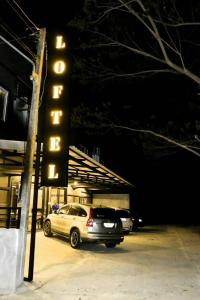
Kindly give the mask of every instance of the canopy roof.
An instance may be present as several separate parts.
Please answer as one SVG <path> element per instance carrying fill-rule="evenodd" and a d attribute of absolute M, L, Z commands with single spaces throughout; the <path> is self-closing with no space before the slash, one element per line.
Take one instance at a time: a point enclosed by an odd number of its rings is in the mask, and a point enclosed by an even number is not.
<path fill-rule="evenodd" d="M 129 188 L 134 187 L 133 185 L 112 171 L 83 152 L 78 149 L 74 146 L 70 146 L 69 149 L 68 178 L 69 183 L 73 185 L 74 188 L 79 187 L 84 187 L 91 190 L 111 189 L 115 188 L 119 189 L 125 189 Z M 23 167 L 24 155 L 26 147 L 26 142 L 5 140 L 0 140 L 0 175 L 20 175 L 23 171 Z"/>

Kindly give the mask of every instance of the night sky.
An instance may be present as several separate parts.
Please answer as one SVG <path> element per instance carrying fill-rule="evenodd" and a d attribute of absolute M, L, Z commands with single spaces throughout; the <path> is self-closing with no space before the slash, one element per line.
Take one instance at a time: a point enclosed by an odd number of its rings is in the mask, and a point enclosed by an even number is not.
<path fill-rule="evenodd" d="M 133 183 L 136 187 L 132 197 L 133 202 L 132 209 L 137 209 L 147 222 L 158 223 L 179 223 L 190 224 L 199 222 L 198 206 L 199 198 L 199 182 L 200 158 L 191 153 L 160 141 L 156 141 L 151 137 L 137 134 L 130 131 L 112 129 L 92 131 L 82 126 L 71 129 L 71 144 L 87 146 L 90 151 L 99 146 L 101 150 L 101 160 L 110 168 L 121 176 Z M 162 73 L 146 78 L 134 78 L 126 80 L 114 79 L 110 80 L 88 79 L 83 81 L 83 77 L 71 78 L 71 93 L 70 100 L 72 112 L 81 103 L 94 110 L 98 109 L 113 122 L 123 126 L 146 128 L 165 134 L 167 132 L 170 137 L 180 141 L 187 139 L 189 143 L 197 132 L 192 126 L 198 123 L 200 110 L 196 84 L 183 76 Z M 71 42 L 71 53 L 73 60 L 77 53 L 78 43 L 84 43 L 84 37 L 74 32 L 68 24 L 73 18 L 79 14 L 84 1 L 31 1 L 19 0 L 17 1 L 38 27 L 46 27 L 48 35 L 61 28 L 67 33 Z M 127 66 L 135 64 L 131 56 L 122 57 Z M 120 64 L 119 57 L 110 56 L 115 65 Z M 199 65 L 200 59 L 197 51 L 195 55 L 194 64 Z M 84 52 L 86 60 L 90 61 L 89 52 Z M 10 12 L 7 20 L 13 26 Z M 189 61 L 192 65 L 191 55 L 189 52 L 190 57 Z M 196 34 L 193 39 L 196 43 Z M 19 25 L 18 31 L 22 30 Z"/>

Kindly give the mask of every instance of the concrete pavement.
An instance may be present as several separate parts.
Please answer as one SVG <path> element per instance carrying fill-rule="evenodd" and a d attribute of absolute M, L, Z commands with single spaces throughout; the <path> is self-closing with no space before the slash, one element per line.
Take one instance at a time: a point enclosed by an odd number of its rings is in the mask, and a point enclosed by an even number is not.
<path fill-rule="evenodd" d="M 129 235 L 125 237 L 125 241 L 114 249 L 107 249 L 104 245 L 88 244 L 82 245 L 81 249 L 77 250 L 72 249 L 66 239 L 58 237 L 49 238 L 45 238 L 42 232 L 37 232 L 34 282 L 30 283 L 25 282 L 23 286 L 19 288 L 15 294 L 1 296 L 0 300 L 47 299 L 91 300 L 96 299 L 115 300 L 169 300 L 200 300 L 200 227 L 190 227 L 186 228 L 174 226 L 152 226 L 150 227 L 145 227 L 138 232 Z"/>

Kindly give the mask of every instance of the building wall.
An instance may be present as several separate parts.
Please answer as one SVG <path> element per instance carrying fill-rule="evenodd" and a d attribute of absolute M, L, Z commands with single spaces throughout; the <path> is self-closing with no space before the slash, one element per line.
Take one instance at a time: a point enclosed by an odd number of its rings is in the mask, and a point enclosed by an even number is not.
<path fill-rule="evenodd" d="M 64 200 L 64 189 L 48 188 L 44 188 L 39 190 L 38 199 L 38 209 L 44 208 L 46 216 L 51 210 L 52 205 L 55 204 L 63 205 L 65 203 L 75 202 L 84 204 L 89 203 L 93 203 L 97 205 L 102 205 L 119 208 L 125 208 L 130 209 L 130 199 L 129 194 L 93 194 L 93 198 L 88 194 L 85 188 L 75 188 L 70 184 L 67 188 L 67 196 Z M 30 213 L 32 209 L 32 200 L 31 202 Z M 41 204 L 43 200 L 45 203 Z M 45 197 L 43 196 L 45 192 Z"/>
<path fill-rule="evenodd" d="M 0 207 L 8 206 L 9 207 L 14 207 L 18 206 L 19 194 L 20 185 L 21 177 L 19 176 L 13 176 L 9 175 L 11 176 L 0 176 Z"/>
<path fill-rule="evenodd" d="M 130 199 L 129 194 L 93 194 L 93 203 L 97 205 L 103 205 L 116 208 L 124 208 L 129 209 L 130 207 Z"/>
<path fill-rule="evenodd" d="M 8 191 L 3 188 L 8 188 L 8 177 L 2 176 L 0 178 L 0 207 L 5 206 L 7 206 L 7 202 L 8 196 L 9 191 Z"/>
<path fill-rule="evenodd" d="M 85 188 L 77 188 L 71 185 L 69 185 L 67 189 L 67 200 L 68 204 L 69 202 L 86 203 L 88 203 L 89 202 L 90 204 L 90 197 Z"/>
<path fill-rule="evenodd" d="M 30 76 L 32 73 L 32 64 L 26 60 L 16 51 L 0 39 L 1 43 L 0 52 L 0 86 L 8 92 L 8 99 L 6 107 L 6 113 L 5 120 L 0 120 L 0 139 L 19 140 L 27 140 L 27 124 L 28 110 L 29 108 L 26 102 L 31 99 L 32 89 L 32 81 L 30 80 Z M 1 110 L 0 113 L 1 116 Z"/>
<path fill-rule="evenodd" d="M 52 205 L 54 204 L 58 204 L 61 206 L 66 203 L 72 202 L 83 203 L 91 203 L 91 197 L 87 192 L 85 188 L 74 188 L 70 185 L 66 188 L 54 188 L 48 187 L 50 188 L 42 187 L 38 192 L 38 210 L 42 210 L 44 214 L 44 218 L 45 217 L 51 212 Z M 31 220 L 31 215 L 33 203 L 33 186 L 32 184 L 31 197 L 29 212 L 29 227 L 28 227 L 30 230 Z M 40 214 L 40 212 L 39 211 L 38 214 L 38 218 Z"/>

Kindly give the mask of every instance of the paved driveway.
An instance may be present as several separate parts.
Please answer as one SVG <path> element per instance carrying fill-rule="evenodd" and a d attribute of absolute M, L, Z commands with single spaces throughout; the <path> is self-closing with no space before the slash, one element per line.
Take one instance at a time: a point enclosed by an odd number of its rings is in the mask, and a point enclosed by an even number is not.
<path fill-rule="evenodd" d="M 150 227 L 145 227 L 136 233 L 132 233 L 125 237 L 125 241 L 114 249 L 108 249 L 103 245 L 83 245 L 80 251 L 72 249 L 65 239 L 56 237 L 50 238 L 45 238 L 41 232 L 37 233 L 36 250 L 36 259 L 34 281 L 31 283 L 26 283 L 18 290 L 16 294 L 0 297 L 0 299 L 38 299 L 95 300 L 123 299 L 132 300 L 200 300 L 200 227 L 191 227 L 185 228 L 174 226 L 152 226 Z"/>

